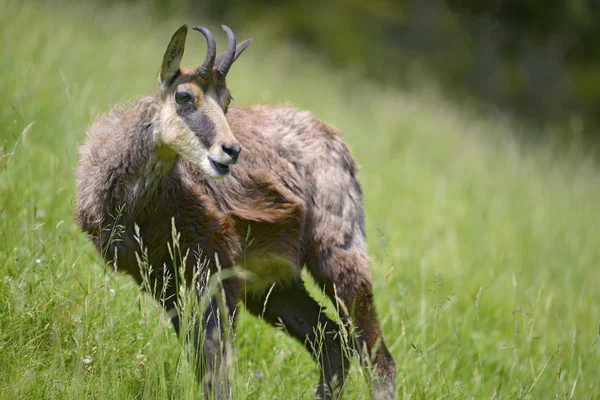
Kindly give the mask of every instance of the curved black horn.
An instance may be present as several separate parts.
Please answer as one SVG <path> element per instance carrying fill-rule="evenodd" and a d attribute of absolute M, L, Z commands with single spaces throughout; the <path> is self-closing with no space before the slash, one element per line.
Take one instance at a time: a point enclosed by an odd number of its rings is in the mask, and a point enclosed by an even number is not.
<path fill-rule="evenodd" d="M 236 39 L 234 34 L 230 28 L 225 25 L 220 25 L 227 35 L 228 41 L 228 47 L 227 52 L 223 54 L 223 58 L 221 63 L 217 67 L 217 75 L 218 79 L 224 79 L 228 72 L 235 58 L 236 48 Z"/>
<path fill-rule="evenodd" d="M 202 33 L 206 39 L 207 43 L 207 54 L 204 62 L 195 72 L 202 77 L 208 77 L 213 68 L 216 56 L 216 45 L 215 40 L 211 32 L 206 28 L 199 26 L 195 26 L 193 29 Z"/>

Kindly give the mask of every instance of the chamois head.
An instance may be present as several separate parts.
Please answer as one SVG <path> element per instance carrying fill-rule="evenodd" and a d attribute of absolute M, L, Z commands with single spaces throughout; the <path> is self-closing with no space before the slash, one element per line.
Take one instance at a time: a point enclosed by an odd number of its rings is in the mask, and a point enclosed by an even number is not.
<path fill-rule="evenodd" d="M 192 28 L 203 34 L 207 42 L 207 56 L 199 68 L 179 67 L 183 54 L 188 27 L 184 25 L 175 32 L 165 52 L 158 79 L 161 101 L 161 114 L 158 140 L 162 154 L 176 154 L 199 167 L 209 176 L 215 178 L 223 178 L 230 173 L 230 165 L 237 162 L 242 147 L 233 134 L 225 117 L 231 98 L 230 92 L 226 86 L 225 78 L 232 64 L 249 45 L 250 39 L 236 45 L 236 39 L 232 31 L 226 26 L 222 26 L 228 38 L 228 49 L 222 54 L 216 57 L 216 46 L 214 38 L 210 31 L 202 26 Z"/>

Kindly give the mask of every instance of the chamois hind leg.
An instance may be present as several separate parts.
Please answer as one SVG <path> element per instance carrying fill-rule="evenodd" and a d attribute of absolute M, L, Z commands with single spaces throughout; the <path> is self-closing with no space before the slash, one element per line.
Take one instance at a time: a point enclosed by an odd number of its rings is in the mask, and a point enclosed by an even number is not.
<path fill-rule="evenodd" d="M 384 342 L 373 300 L 371 270 L 366 248 L 364 214 L 361 188 L 356 178 L 357 167 L 348 150 L 329 126 L 323 126 L 324 130 L 332 134 L 324 150 L 327 155 L 312 171 L 314 180 L 311 187 L 310 206 L 307 211 L 307 222 L 304 235 L 305 251 L 305 263 L 312 275 L 338 307 L 346 326 L 353 322 L 358 332 L 358 350 L 363 362 L 370 361 L 373 366 L 373 375 L 372 398 L 377 399 L 393 399 L 395 394 L 395 363 Z"/>
<path fill-rule="evenodd" d="M 369 265 L 369 260 L 363 245 L 356 248 L 349 248 L 335 247 L 326 249 L 315 258 L 309 261 L 309 269 L 314 278 L 325 290 L 328 295 L 340 310 L 340 315 L 346 326 L 350 326 L 352 321 L 357 329 L 358 336 L 354 342 L 363 362 L 369 361 L 373 366 L 373 376 L 372 398 L 377 399 L 393 399 L 395 395 L 395 363 L 384 342 L 373 300 L 372 283 Z"/>
<path fill-rule="evenodd" d="M 271 289 L 259 294 L 249 293 L 244 300 L 247 309 L 254 315 L 262 318 L 274 326 L 283 325 L 287 332 L 302 343 L 318 362 L 322 372 L 317 393 L 317 398 L 326 399 L 340 398 L 349 361 L 343 351 L 339 326 L 325 315 L 324 311 L 321 307 L 307 292 L 302 281 L 298 280 L 291 282 L 279 282 Z"/>

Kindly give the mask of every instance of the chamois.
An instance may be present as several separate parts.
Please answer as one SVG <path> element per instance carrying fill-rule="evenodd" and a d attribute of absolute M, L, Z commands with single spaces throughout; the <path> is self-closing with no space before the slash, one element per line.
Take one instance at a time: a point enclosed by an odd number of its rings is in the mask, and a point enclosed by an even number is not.
<path fill-rule="evenodd" d="M 370 265 L 366 247 L 362 192 L 356 176 L 357 166 L 337 129 L 306 112 L 283 105 L 230 106 L 231 96 L 224 80 L 232 64 L 250 44 L 250 39 L 237 44 L 232 30 L 222 25 L 228 39 L 228 49 L 217 57 L 214 36 L 205 27 L 194 27 L 207 41 L 207 56 L 199 68 L 180 67 L 188 29 L 185 24 L 176 31 L 167 47 L 158 76 L 158 90 L 132 103 L 112 109 L 92 124 L 80 149 L 76 177 L 76 220 L 106 260 L 143 283 L 138 256 L 145 251 L 152 286 L 166 290 L 149 290 L 163 304 L 178 334 L 181 326 L 175 283 L 164 280 L 179 273 L 168 249 L 174 223 L 182 253 L 202 255 L 204 263 L 188 256 L 182 269 L 188 283 L 200 272 L 213 274 L 236 267 L 247 273 L 228 276 L 197 322 L 194 359 L 206 396 L 212 391 L 219 399 L 230 395 L 228 379 L 222 374 L 225 357 L 225 324 L 219 323 L 224 308 L 234 326 L 237 307 L 243 304 L 249 312 L 274 325 L 281 325 L 313 354 L 322 371 L 317 393 L 318 398 L 332 398 L 340 396 L 349 363 L 339 325 L 324 314 L 319 304 L 308 294 L 300 274 L 304 266 L 338 308 L 342 322 L 357 329 L 352 345 L 373 364 L 373 398 L 393 399 L 395 386 L 395 363 L 384 342 L 373 301 Z M 249 232 L 251 245 L 244 246 Z M 240 275 L 253 275 L 255 279 L 245 279 Z"/>

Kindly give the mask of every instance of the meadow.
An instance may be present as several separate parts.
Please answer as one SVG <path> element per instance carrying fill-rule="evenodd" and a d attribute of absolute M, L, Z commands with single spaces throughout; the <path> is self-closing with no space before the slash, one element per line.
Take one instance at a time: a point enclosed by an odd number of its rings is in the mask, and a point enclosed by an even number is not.
<path fill-rule="evenodd" d="M 491 112 L 447 99 L 427 82 L 410 93 L 375 84 L 352 71 L 336 71 L 309 52 L 275 40 L 264 27 L 232 27 L 240 40 L 252 36 L 255 40 L 227 77 L 236 104 L 287 103 L 309 111 L 340 128 L 360 166 L 377 305 L 386 341 L 397 363 L 397 396 L 404 399 L 600 399 L 600 177 L 597 161 L 583 145 L 564 142 L 515 122 L 500 112 Z M 155 89 L 157 72 L 169 37 L 183 23 L 208 25 L 216 34 L 219 21 L 197 21 L 173 11 L 167 18 L 137 4 L 104 6 L 62 2 L 23 2 L 0 0 L 0 395 L 2 399 L 165 399 L 196 398 L 200 392 L 181 346 L 163 310 L 128 277 L 108 269 L 72 219 L 74 200 L 74 170 L 86 127 L 107 108 Z M 303 347 L 280 331 L 243 312 L 235 335 L 234 399 L 313 398 L 319 370 Z M 354 362 L 345 391 L 346 399 L 369 397 L 365 371 Z M 184 64 L 198 65 L 204 57 L 205 45 L 200 35 L 189 35 Z M 224 48 L 225 35 L 218 35 L 219 48 Z M 313 294 L 327 303 L 313 285 Z"/>

